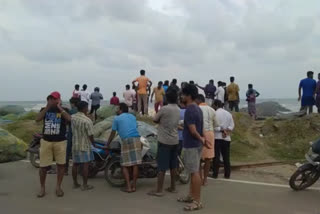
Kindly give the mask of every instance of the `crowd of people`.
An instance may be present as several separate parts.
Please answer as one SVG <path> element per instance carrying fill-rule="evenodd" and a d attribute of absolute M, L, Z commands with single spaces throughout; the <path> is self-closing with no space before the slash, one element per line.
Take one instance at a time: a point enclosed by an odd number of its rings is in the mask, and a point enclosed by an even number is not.
<path fill-rule="evenodd" d="M 231 175 L 230 162 L 230 152 L 231 134 L 235 126 L 231 113 L 227 110 L 239 111 L 239 87 L 235 82 L 235 78 L 231 76 L 229 85 L 221 81 L 215 87 L 213 79 L 204 87 L 200 86 L 193 81 L 181 83 L 181 88 L 177 84 L 177 80 L 173 79 L 170 85 L 168 81 L 159 81 L 157 86 L 151 90 L 152 82 L 146 75 L 146 71 L 140 70 L 140 76 L 132 82 L 132 87 L 126 84 L 123 96 L 125 102 L 121 102 L 114 91 L 110 104 L 117 106 L 117 115 L 112 124 L 112 131 L 104 147 L 96 145 L 93 136 L 93 121 L 96 117 L 96 112 L 99 108 L 103 97 L 97 86 L 92 94 L 87 91 L 87 85 L 83 85 L 82 90 L 76 85 L 70 100 L 71 110 L 61 107 L 61 97 L 59 92 L 53 92 L 47 98 L 47 106 L 40 111 L 36 120 L 44 122 L 43 129 L 43 137 L 40 148 L 40 176 L 41 190 L 37 197 L 44 197 L 46 193 L 45 188 L 46 174 L 53 161 L 57 163 L 57 180 L 56 195 L 61 198 L 64 194 L 61 185 L 64 175 L 68 173 L 69 160 L 72 153 L 73 166 L 72 170 L 73 188 L 80 188 L 84 191 L 95 188 L 88 184 L 88 167 L 93 158 L 92 145 L 99 148 L 107 149 L 117 133 L 121 139 L 121 164 L 126 182 L 126 186 L 122 191 L 129 193 L 135 192 L 139 171 L 138 167 L 142 160 L 142 146 L 135 116 L 132 111 L 141 114 L 148 115 L 149 96 L 151 104 L 155 96 L 154 106 L 156 114 L 152 118 L 157 125 L 158 131 L 158 146 L 157 155 L 158 177 L 155 189 L 147 193 L 151 196 L 163 197 L 164 193 L 164 182 L 166 170 L 170 170 L 171 180 L 171 186 L 165 189 L 169 193 L 177 192 L 175 183 L 178 164 L 178 157 L 182 152 L 185 168 L 191 176 L 190 191 L 185 197 L 180 197 L 177 201 L 189 203 L 183 208 L 188 211 L 198 210 L 202 208 L 201 197 L 201 185 L 206 187 L 212 160 L 213 162 L 213 178 L 217 178 L 219 174 L 220 158 L 222 156 L 224 167 L 224 178 L 229 179 Z M 259 94 L 250 83 L 246 94 L 249 105 L 249 113 L 255 119 L 255 99 Z M 81 186 L 77 180 L 78 168 L 81 164 L 83 181 Z M 199 93 L 199 89 L 204 91 L 204 95 Z M 93 113 L 94 118 L 87 117 Z M 91 102 L 91 112 L 88 111 Z"/>

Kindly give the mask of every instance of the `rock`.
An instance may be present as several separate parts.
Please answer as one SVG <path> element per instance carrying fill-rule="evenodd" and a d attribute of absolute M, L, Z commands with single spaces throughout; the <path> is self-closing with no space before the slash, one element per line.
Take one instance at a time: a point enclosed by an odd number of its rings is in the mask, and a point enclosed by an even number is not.
<path fill-rule="evenodd" d="M 22 159 L 26 157 L 26 153 L 27 145 L 25 142 L 18 138 L 12 135 L 12 134 L 5 130 L 0 128 L 0 163 L 12 161 L 16 161 Z"/>
<path fill-rule="evenodd" d="M 8 106 L 4 106 L 0 108 L 0 116 L 4 116 L 10 114 L 20 114 L 25 112 L 24 108 L 20 106 L 14 105 L 6 105 Z"/>
<path fill-rule="evenodd" d="M 257 114 L 260 117 L 267 117 L 276 116 L 282 113 L 287 112 L 291 112 L 290 110 L 280 105 L 279 103 L 270 101 L 271 102 L 264 102 L 256 104 Z M 242 108 L 241 110 L 242 112 L 246 112 L 248 111 L 247 108 Z"/>

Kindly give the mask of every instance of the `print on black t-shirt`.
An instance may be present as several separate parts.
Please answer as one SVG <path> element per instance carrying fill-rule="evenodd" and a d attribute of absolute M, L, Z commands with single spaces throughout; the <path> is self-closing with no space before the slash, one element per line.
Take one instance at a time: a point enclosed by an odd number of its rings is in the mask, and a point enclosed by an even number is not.
<path fill-rule="evenodd" d="M 66 122 L 62 116 L 61 112 L 57 109 L 54 108 L 47 111 L 44 118 L 43 131 L 43 139 L 47 141 L 57 142 L 58 141 L 62 141 L 66 140 Z"/>

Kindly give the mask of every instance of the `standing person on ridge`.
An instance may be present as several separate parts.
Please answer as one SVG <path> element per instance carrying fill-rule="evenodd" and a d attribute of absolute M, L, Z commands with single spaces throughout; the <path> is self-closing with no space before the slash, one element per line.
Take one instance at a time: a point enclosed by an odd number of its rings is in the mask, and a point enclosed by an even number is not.
<path fill-rule="evenodd" d="M 152 85 L 152 81 L 151 83 L 150 79 L 145 76 L 145 70 L 141 70 L 140 73 L 141 76 L 135 79 L 132 83 L 134 85 L 137 81 L 138 83 L 138 102 L 137 100 L 138 106 L 138 113 L 142 113 L 148 115 L 148 87 L 149 89 Z M 144 108 L 142 112 L 142 104 Z"/>
<path fill-rule="evenodd" d="M 151 93 L 151 98 L 150 102 L 152 103 L 153 101 L 153 97 L 155 94 L 155 105 L 154 103 L 155 112 L 158 113 L 159 109 L 163 107 L 163 97 L 165 96 L 165 92 L 162 86 L 162 82 L 161 80 L 158 84 L 158 86 L 154 88 L 152 94 Z"/>
<path fill-rule="evenodd" d="M 81 101 L 84 101 L 88 103 L 89 105 L 90 99 L 90 93 L 87 89 L 87 85 L 85 84 L 84 84 L 81 91 L 80 92 L 80 97 Z"/>
<path fill-rule="evenodd" d="M 72 97 L 75 98 L 80 98 L 80 88 L 79 84 L 76 84 L 75 87 L 74 92 L 73 90 Z"/>
<path fill-rule="evenodd" d="M 253 86 L 254 85 L 250 84 L 248 86 L 248 91 L 246 93 L 247 100 L 246 100 L 248 103 L 248 112 L 251 117 L 255 120 L 257 118 L 256 109 L 256 98 L 261 94 L 258 92 L 254 89 L 253 90 Z"/>
<path fill-rule="evenodd" d="M 307 74 L 307 78 L 304 79 L 300 81 L 298 93 L 299 94 L 298 101 L 301 101 L 301 107 L 300 111 L 304 112 L 306 115 L 307 113 L 309 114 L 313 113 L 313 105 L 315 105 L 315 100 L 314 98 L 316 90 L 317 84 L 315 80 L 313 78 L 314 72 L 312 71 L 308 71 Z M 301 97 L 301 91 L 303 91 L 302 99 Z"/>
<path fill-rule="evenodd" d="M 202 87 L 197 84 L 195 85 L 199 88 L 203 90 L 205 94 L 206 102 L 209 106 L 212 106 L 213 101 L 215 97 L 216 90 L 216 86 L 214 84 L 214 80 L 210 80 L 208 84 L 204 87 Z"/>
<path fill-rule="evenodd" d="M 235 78 L 234 77 L 230 77 L 230 83 L 227 88 L 228 100 L 229 107 L 230 111 L 236 110 L 235 111 L 235 112 L 239 112 L 239 105 L 240 99 L 239 92 L 240 90 L 238 85 L 234 82 L 235 80 Z"/>
<path fill-rule="evenodd" d="M 93 114 L 94 112 L 94 117 L 96 121 L 97 119 L 97 111 L 100 107 L 100 103 L 103 98 L 102 93 L 101 95 L 99 87 L 97 87 L 93 90 L 95 91 L 90 95 L 90 98 L 92 101 L 90 114 Z"/>
<path fill-rule="evenodd" d="M 126 90 L 123 94 L 123 99 L 124 97 L 125 102 L 130 109 L 134 110 L 134 102 L 136 94 L 135 90 L 131 89 L 133 90 L 130 89 L 130 85 L 126 85 Z"/>
<path fill-rule="evenodd" d="M 110 105 L 115 105 L 115 106 L 119 105 L 120 101 L 116 94 L 116 92 L 113 92 L 113 96 L 110 100 Z"/>

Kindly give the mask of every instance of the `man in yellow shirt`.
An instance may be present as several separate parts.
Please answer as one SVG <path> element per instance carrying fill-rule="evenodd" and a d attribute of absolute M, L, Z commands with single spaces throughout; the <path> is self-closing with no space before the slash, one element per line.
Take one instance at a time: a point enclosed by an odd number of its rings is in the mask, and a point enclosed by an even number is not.
<path fill-rule="evenodd" d="M 230 77 L 230 83 L 227 88 L 228 99 L 229 107 L 230 111 L 236 110 L 234 111 L 239 112 L 239 101 L 240 103 L 239 92 L 240 90 L 238 85 L 235 82 L 234 84 L 235 79 L 234 77 Z"/>
<path fill-rule="evenodd" d="M 158 87 L 155 87 L 153 90 L 151 97 L 151 104 L 153 99 L 154 93 L 155 95 L 155 103 L 154 108 L 155 106 L 155 112 L 158 113 L 160 107 L 161 109 L 163 105 L 163 101 L 165 93 L 163 86 L 163 82 L 161 80 L 158 84 Z"/>
<path fill-rule="evenodd" d="M 139 114 L 142 110 L 142 105 L 143 103 L 144 111 L 143 109 L 143 114 L 148 114 L 148 97 L 147 88 L 150 87 L 151 87 L 152 83 L 149 78 L 148 79 L 145 75 L 145 70 L 141 70 L 140 72 L 141 76 L 135 79 L 132 83 L 134 86 L 137 81 L 138 83 L 138 92 L 137 90 L 138 98 L 138 112 Z M 148 84 L 149 82 L 149 86 Z"/>

